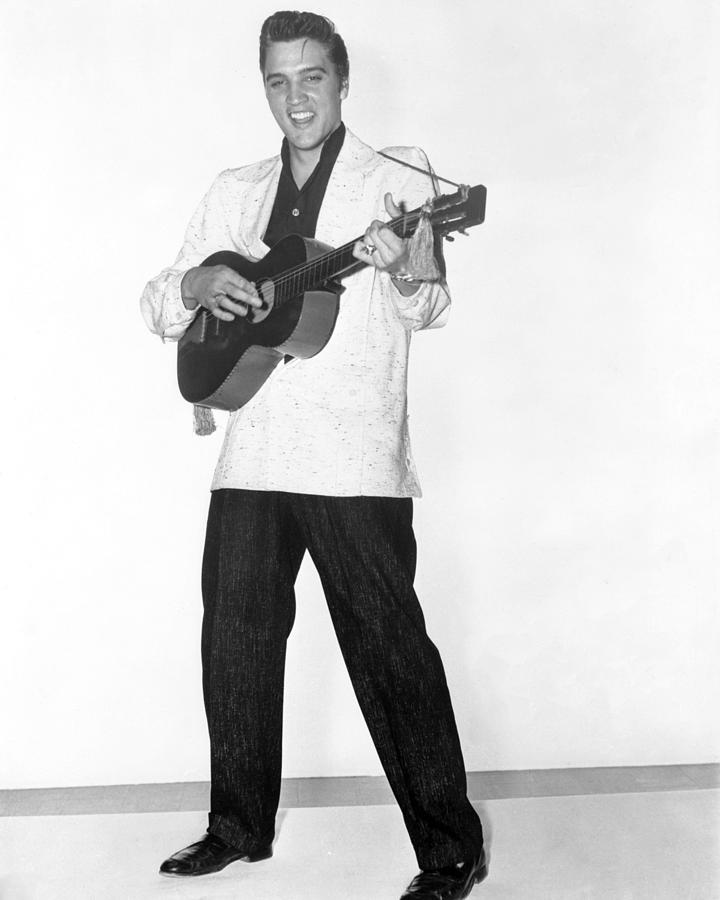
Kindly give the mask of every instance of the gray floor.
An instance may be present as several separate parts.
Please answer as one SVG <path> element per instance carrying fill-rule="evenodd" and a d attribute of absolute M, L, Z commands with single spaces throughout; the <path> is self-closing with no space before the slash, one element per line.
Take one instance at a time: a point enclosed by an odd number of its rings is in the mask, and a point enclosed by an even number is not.
<path fill-rule="evenodd" d="M 499 799 L 690 790 L 720 787 L 720 764 L 638 767 L 616 767 L 483 772 L 468 773 L 468 795 L 472 802 Z M 205 782 L 9 790 L 0 790 L 0 816 L 37 816 L 161 812 L 204 811 L 208 805 L 209 785 Z M 283 779 L 280 805 L 283 809 L 393 804 L 394 800 L 384 777 L 346 777 Z"/>
<path fill-rule="evenodd" d="M 203 811 L 112 814 L 7 816 L 0 820 L 0 898 L 6 900 L 240 900 L 397 900 L 417 868 L 398 808 L 390 805 L 352 805 L 280 810 L 274 858 L 252 865 L 239 862 L 214 875 L 193 879 L 162 878 L 157 871 L 162 858 L 202 835 L 208 819 Z M 473 891 L 470 900 L 716 900 L 720 897 L 718 825 L 720 821 L 720 791 L 696 787 L 672 790 L 495 799 L 476 804 L 486 829 L 490 854 L 490 877 Z"/>

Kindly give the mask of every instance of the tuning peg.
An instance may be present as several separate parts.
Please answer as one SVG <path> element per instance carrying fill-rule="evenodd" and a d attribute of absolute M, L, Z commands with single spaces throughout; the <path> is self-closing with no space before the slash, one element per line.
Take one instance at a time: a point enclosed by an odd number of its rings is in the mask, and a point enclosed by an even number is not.
<path fill-rule="evenodd" d="M 454 242 L 455 238 L 448 234 L 447 234 L 443 236 L 445 237 L 445 239 L 449 242 Z"/>

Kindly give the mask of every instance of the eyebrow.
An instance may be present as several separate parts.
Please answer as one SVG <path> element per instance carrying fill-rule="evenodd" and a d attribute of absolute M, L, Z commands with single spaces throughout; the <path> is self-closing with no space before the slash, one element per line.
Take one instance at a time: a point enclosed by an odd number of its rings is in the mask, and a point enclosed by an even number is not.
<path fill-rule="evenodd" d="M 298 74 L 305 74 L 316 71 L 327 74 L 327 69 L 322 66 L 308 66 L 298 70 Z M 265 78 L 266 82 L 274 78 L 285 77 L 285 73 L 277 72 L 275 73 L 268 73 Z"/>

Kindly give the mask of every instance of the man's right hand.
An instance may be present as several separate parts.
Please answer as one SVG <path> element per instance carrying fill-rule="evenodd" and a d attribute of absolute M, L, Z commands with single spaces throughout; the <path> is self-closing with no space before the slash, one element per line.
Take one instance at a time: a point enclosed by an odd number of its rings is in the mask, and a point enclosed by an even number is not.
<path fill-rule="evenodd" d="M 205 308 L 222 321 L 232 321 L 236 315 L 246 316 L 249 307 L 258 308 L 263 307 L 263 302 L 258 295 L 254 285 L 226 265 L 202 266 L 189 269 L 181 280 L 181 294 L 184 305 L 191 310 L 199 305 Z"/>

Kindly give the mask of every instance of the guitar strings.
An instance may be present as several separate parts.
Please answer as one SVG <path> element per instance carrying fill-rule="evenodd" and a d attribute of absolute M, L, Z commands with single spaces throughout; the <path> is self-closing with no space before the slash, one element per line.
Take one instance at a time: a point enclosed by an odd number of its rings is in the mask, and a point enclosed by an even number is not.
<path fill-rule="evenodd" d="M 329 262 L 339 262 L 343 256 L 351 252 L 358 240 L 362 240 L 361 236 L 319 258 L 308 261 L 288 270 L 276 279 L 270 279 L 276 288 L 288 285 L 303 275 L 312 273 L 322 277 L 321 268 Z M 419 222 L 422 212 L 421 210 L 405 214 L 387 223 L 386 227 L 391 228 L 395 233 L 401 225 L 403 232 Z M 354 262 L 360 263 L 364 261 L 351 257 Z M 339 275 L 342 269 L 334 274 Z"/>

